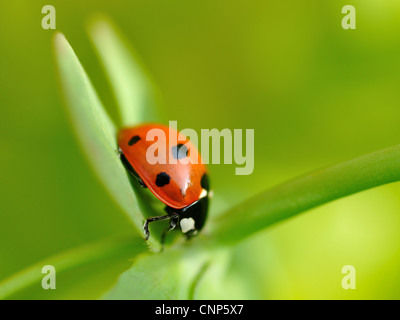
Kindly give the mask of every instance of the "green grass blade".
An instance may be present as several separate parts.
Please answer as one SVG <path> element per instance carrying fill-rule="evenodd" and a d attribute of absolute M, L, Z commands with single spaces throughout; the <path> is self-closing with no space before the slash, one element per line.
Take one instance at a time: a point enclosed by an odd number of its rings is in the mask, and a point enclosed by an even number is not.
<path fill-rule="evenodd" d="M 174 248 L 170 248 L 161 254 L 146 255 L 121 275 L 116 283 L 103 297 L 104 299 L 117 300 L 122 300 L 126 299 L 133 300 L 161 299 L 176 300 L 188 299 L 193 298 L 196 284 L 210 262 L 210 253 L 202 250 L 188 250 L 182 246 L 175 246 Z"/>
<path fill-rule="evenodd" d="M 212 229 L 211 242 L 216 243 L 235 243 L 273 224 L 284 220 L 310 209 L 336 199 L 378 186 L 400 180 L 400 144 L 393 147 L 379 151 L 330 167 L 319 170 L 292 180 L 260 194 L 233 208 L 209 223 Z"/>
<path fill-rule="evenodd" d="M 89 34 L 98 55 L 109 78 L 112 87 L 114 91 L 120 112 L 122 126 L 130 126 L 151 121 L 156 121 L 156 90 L 138 57 L 134 50 L 130 47 L 117 30 L 115 26 L 106 18 L 97 17 L 93 19 L 89 26 Z"/>
<path fill-rule="evenodd" d="M 140 212 L 136 197 L 131 185 L 126 171 L 121 162 L 117 153 L 118 147 L 116 141 L 116 128 L 105 111 L 89 79 L 68 42 L 62 34 L 58 32 L 54 39 L 56 58 L 59 70 L 62 88 L 65 94 L 67 109 L 77 136 L 83 150 L 94 170 L 108 191 L 129 217 L 142 236 L 143 215 Z"/>
<path fill-rule="evenodd" d="M 120 273 L 132 263 L 132 258 L 147 250 L 145 244 L 136 237 L 128 237 L 126 238 L 114 238 L 106 239 L 77 247 L 47 258 L 28 267 L 0 282 L 0 299 L 28 299 L 33 296 L 37 297 L 55 299 L 73 297 L 98 298 L 108 287 L 101 281 L 95 277 L 96 281 L 102 283 L 97 288 L 84 295 L 77 289 L 87 287 L 89 276 L 103 274 L 106 269 L 112 270 L 113 274 L 118 274 L 115 270 L 116 266 Z M 41 281 L 45 275 L 42 272 L 42 266 L 51 265 L 55 267 L 56 273 L 56 290 L 43 290 L 41 286 Z M 71 272 L 74 272 L 73 277 L 71 280 Z"/>

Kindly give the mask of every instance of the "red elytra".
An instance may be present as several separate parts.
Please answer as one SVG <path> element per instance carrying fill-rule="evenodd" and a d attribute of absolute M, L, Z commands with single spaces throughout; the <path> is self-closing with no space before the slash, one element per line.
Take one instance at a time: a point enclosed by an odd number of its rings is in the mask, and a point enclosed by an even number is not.
<path fill-rule="evenodd" d="M 118 134 L 118 144 L 123 154 L 138 175 L 153 194 L 160 200 L 168 206 L 175 209 L 181 209 L 186 207 L 199 200 L 203 190 L 201 183 L 202 176 L 207 173 L 206 166 L 201 162 L 201 157 L 196 147 L 184 136 L 172 128 L 158 124 L 147 124 L 139 126 L 121 129 Z M 157 138 L 153 141 L 146 141 L 147 133 L 152 129 L 161 129 L 165 135 L 166 147 L 157 149 L 156 156 L 160 159 L 165 159 L 165 163 L 150 164 L 147 160 L 146 155 L 148 148 L 156 142 Z M 188 163 L 183 164 L 177 158 L 177 151 L 183 144 L 186 148 L 187 152 Z M 160 184 L 160 174 L 167 179 Z M 170 133 L 172 136 L 175 145 L 170 145 Z M 171 160 L 177 163 L 171 163 Z"/>

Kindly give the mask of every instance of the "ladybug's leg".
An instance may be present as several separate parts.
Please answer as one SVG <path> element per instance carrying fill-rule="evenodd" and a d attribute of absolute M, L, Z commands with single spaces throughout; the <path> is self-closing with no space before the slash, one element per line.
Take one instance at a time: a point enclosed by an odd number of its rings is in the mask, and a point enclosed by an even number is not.
<path fill-rule="evenodd" d="M 163 231 L 162 235 L 161 236 L 161 245 L 163 246 L 165 242 L 165 240 L 167 233 L 175 228 L 178 222 L 178 217 L 174 218 L 171 218 L 169 227 Z"/>
<path fill-rule="evenodd" d="M 143 227 L 144 232 L 146 236 L 145 240 L 149 240 L 148 239 L 150 235 L 149 228 L 149 223 L 156 221 L 158 221 L 170 219 L 174 219 L 178 218 L 178 214 L 176 213 L 171 214 L 162 216 L 151 217 L 147 219 Z"/>
<path fill-rule="evenodd" d="M 136 170 L 135 172 L 134 170 L 129 172 L 137 179 L 139 183 L 142 188 L 147 188 L 147 187 L 141 178 L 140 178 L 136 172 Z"/>

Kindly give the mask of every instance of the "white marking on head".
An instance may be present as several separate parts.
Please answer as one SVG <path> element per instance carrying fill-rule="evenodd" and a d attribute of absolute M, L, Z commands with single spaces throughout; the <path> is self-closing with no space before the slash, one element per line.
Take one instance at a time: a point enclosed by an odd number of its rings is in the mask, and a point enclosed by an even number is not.
<path fill-rule="evenodd" d="M 201 199 L 207 196 L 207 190 L 204 189 L 203 188 L 199 197 L 199 199 Z"/>
<path fill-rule="evenodd" d="M 180 220 L 180 226 L 183 233 L 185 233 L 191 230 L 195 229 L 195 222 L 193 218 L 185 218 Z"/>

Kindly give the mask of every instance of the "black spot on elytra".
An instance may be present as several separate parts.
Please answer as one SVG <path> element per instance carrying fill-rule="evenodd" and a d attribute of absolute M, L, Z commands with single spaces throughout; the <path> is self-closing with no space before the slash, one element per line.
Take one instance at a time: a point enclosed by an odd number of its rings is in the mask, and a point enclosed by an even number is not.
<path fill-rule="evenodd" d="M 209 182 L 208 175 L 205 173 L 204 173 L 201 179 L 201 187 L 204 189 L 208 192 L 209 190 Z"/>
<path fill-rule="evenodd" d="M 175 159 L 182 159 L 187 157 L 188 155 L 189 150 L 188 149 L 184 144 L 179 144 L 175 146 L 174 146 L 171 148 L 172 154 Z"/>
<path fill-rule="evenodd" d="M 169 184 L 171 178 L 170 177 L 167 173 L 163 172 L 162 172 L 158 174 L 156 178 L 156 184 L 158 187 L 162 187 L 168 184 Z"/>
<path fill-rule="evenodd" d="M 133 136 L 128 142 L 128 145 L 131 146 L 138 142 L 138 141 L 142 139 L 137 135 Z"/>

